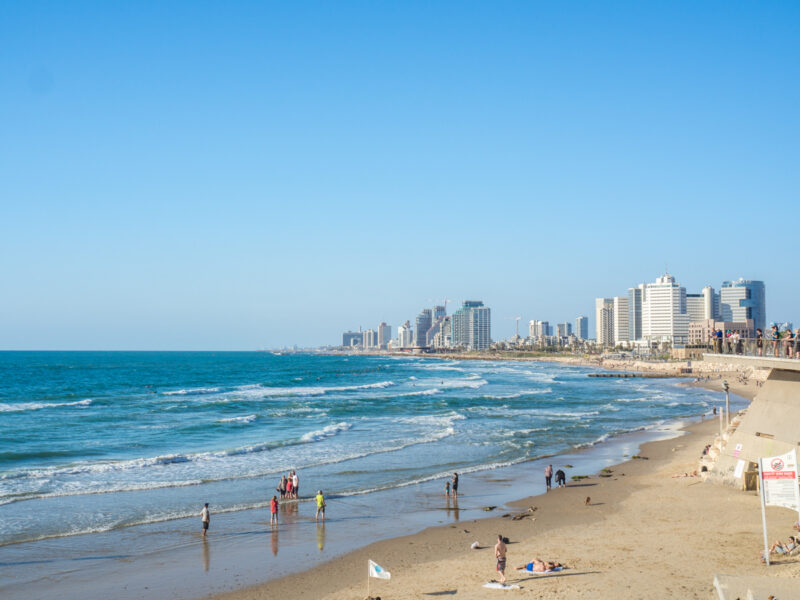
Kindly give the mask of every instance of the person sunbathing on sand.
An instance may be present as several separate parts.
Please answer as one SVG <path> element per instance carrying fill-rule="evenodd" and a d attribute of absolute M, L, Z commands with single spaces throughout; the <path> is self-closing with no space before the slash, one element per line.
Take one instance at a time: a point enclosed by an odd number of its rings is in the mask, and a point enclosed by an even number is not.
<path fill-rule="evenodd" d="M 552 561 L 543 561 L 538 558 L 534 558 L 532 561 L 524 565 L 517 567 L 516 570 L 526 570 L 530 572 L 547 572 L 559 568 L 563 569 L 568 567 L 558 562 Z"/>
<path fill-rule="evenodd" d="M 675 478 L 694 477 L 698 477 L 698 473 L 699 472 L 695 471 L 690 474 L 685 472 L 682 474 L 676 474 L 671 477 Z"/>
<path fill-rule="evenodd" d="M 796 548 L 800 545 L 800 540 L 794 536 L 790 536 L 786 543 L 779 541 L 777 541 L 770 547 L 769 552 L 771 554 L 775 553 L 780 554 L 787 554 Z M 761 558 L 763 563 L 765 561 L 763 554 L 763 552 Z"/>

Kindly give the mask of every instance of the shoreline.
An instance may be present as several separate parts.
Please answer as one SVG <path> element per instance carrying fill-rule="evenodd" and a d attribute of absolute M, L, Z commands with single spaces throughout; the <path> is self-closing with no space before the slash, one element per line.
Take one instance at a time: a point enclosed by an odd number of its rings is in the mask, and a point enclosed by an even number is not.
<path fill-rule="evenodd" d="M 337 499 L 334 520 L 329 523 L 327 536 L 316 527 L 317 554 L 314 544 L 314 524 L 301 512 L 281 516 L 280 541 L 281 559 L 273 562 L 265 550 L 271 545 L 274 556 L 278 554 L 278 535 L 267 527 L 259 509 L 214 515 L 219 534 L 213 531 L 210 543 L 200 545 L 193 532 L 187 534 L 182 519 L 164 531 L 157 527 L 139 526 L 106 535 L 98 534 L 40 545 L 56 555 L 72 554 L 75 549 L 82 549 L 74 560 L 98 560 L 97 568 L 88 569 L 78 578 L 91 578 L 93 591 L 86 590 L 88 597 L 101 597 L 104 591 L 120 590 L 116 595 L 121 598 L 173 597 L 182 599 L 208 597 L 212 589 L 214 598 L 239 598 L 236 594 L 265 589 L 285 580 L 295 582 L 279 592 L 297 598 L 297 590 L 311 587 L 306 578 L 316 581 L 318 573 L 378 544 L 393 548 L 404 531 L 417 531 L 414 535 L 424 536 L 431 530 L 452 529 L 465 523 L 471 532 L 473 522 L 491 521 L 492 517 L 483 512 L 481 503 L 500 505 L 503 512 L 513 511 L 522 497 L 539 498 L 534 491 L 544 487 L 540 472 L 545 461 L 563 462 L 568 455 L 577 468 L 566 473 L 590 474 L 618 464 L 624 457 L 636 453 L 619 448 L 626 445 L 637 449 L 642 441 L 662 437 L 666 428 L 670 439 L 676 438 L 675 424 L 692 417 L 682 416 L 663 424 L 619 434 L 610 440 L 497 468 L 488 468 L 470 475 L 460 510 L 456 505 L 453 523 L 450 509 L 445 514 L 439 480 L 357 497 Z M 115 548 L 126 547 L 127 536 L 139 537 L 139 550 L 145 538 L 152 543 L 162 538 L 173 538 L 165 553 L 131 550 L 125 556 L 114 554 Z M 447 554 L 441 547 L 424 543 L 434 553 L 427 555 L 415 547 L 411 553 L 412 560 L 424 562 Z M 332 589 L 342 589 L 348 582 L 337 580 L 338 572 L 335 568 L 332 576 L 323 578 L 324 584 L 335 583 L 332 587 L 318 589 L 307 597 L 320 597 Z M 28 564 L 26 558 L 39 557 L 32 545 L 32 552 L 13 552 L 6 557 L 18 559 L 5 564 Z M 677 384 L 715 389 L 719 380 L 705 382 L 681 382 Z M 70 574 L 64 582 L 67 590 L 75 591 L 76 577 Z M 141 583 L 131 576 L 131 571 L 148 573 L 147 581 Z M 25 587 L 15 586 L 11 577 L 9 592 L 24 595 Z M 360 538 L 365 530 L 376 543 L 366 545 Z M 58 597 L 56 590 L 45 587 L 43 597 Z M 743 396 L 755 390 L 753 385 L 742 388 Z M 136 568 L 124 567 L 119 563 L 135 561 Z M 195 574 L 202 559 L 205 573 Z M 577 483 L 569 487 L 581 488 L 595 484 Z M 355 516 L 340 516 L 355 510 Z M 297 572 L 297 565 L 303 565 L 305 569 Z M 59 559 L 66 566 L 69 559 Z"/>
<path fill-rule="evenodd" d="M 436 576 L 428 576 L 424 581 L 437 590 L 421 592 L 416 575 L 432 564 L 456 563 L 480 555 L 485 556 L 485 581 L 491 578 L 492 557 L 490 548 L 476 552 L 469 549 L 471 541 L 479 541 L 482 547 L 491 546 L 497 531 L 510 538 L 509 557 L 509 570 L 505 573 L 511 582 L 516 578 L 511 565 L 524 562 L 515 549 L 516 544 L 533 545 L 536 536 L 563 528 L 587 528 L 619 512 L 621 505 L 637 490 L 646 489 L 645 479 L 655 471 L 678 467 L 678 456 L 684 464 L 693 449 L 695 469 L 704 445 L 712 441 L 718 427 L 716 418 L 693 417 L 669 438 L 641 443 L 640 453 L 646 460 L 629 459 L 611 464 L 609 473 L 595 474 L 568 483 L 566 488 L 516 499 L 499 508 L 505 516 L 488 515 L 453 525 L 432 526 L 413 534 L 375 542 L 332 559 L 310 570 L 305 570 L 234 591 L 204 596 L 209 600 L 254 600 L 261 597 L 324 598 L 362 598 L 366 587 L 355 582 L 363 582 L 364 563 L 371 558 L 393 573 L 393 577 L 403 589 L 401 595 L 391 582 L 379 582 L 373 586 L 373 594 L 389 594 L 393 597 L 417 598 L 421 594 L 459 594 L 459 588 L 443 590 Z M 755 387 L 732 383 L 731 392 L 750 401 L 754 395 Z M 712 380 L 685 384 L 721 392 L 721 382 Z M 532 506 L 537 507 L 531 516 L 516 521 L 509 518 L 509 513 L 517 514 Z M 614 500 L 585 504 L 586 494 Z M 541 554 L 542 558 L 564 562 L 565 558 Z M 736 493 L 732 490 L 717 489 L 723 493 Z M 680 480 L 700 483 L 699 479 Z M 502 469 L 496 474 L 502 479 Z M 558 454 L 552 460 L 557 463 Z"/>

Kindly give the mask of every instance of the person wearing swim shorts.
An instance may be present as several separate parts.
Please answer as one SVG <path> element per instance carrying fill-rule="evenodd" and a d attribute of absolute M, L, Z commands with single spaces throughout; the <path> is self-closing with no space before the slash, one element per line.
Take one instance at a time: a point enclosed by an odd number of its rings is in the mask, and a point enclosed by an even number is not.
<path fill-rule="evenodd" d="M 206 537 L 207 533 L 210 523 L 210 519 L 209 504 L 205 503 L 203 508 L 201 512 L 202 532 L 202 536 Z"/>
<path fill-rule="evenodd" d="M 506 580 L 505 573 L 507 547 L 501 534 L 498 534 L 498 540 L 495 546 L 496 570 L 500 575 L 500 583 L 505 584 Z"/>

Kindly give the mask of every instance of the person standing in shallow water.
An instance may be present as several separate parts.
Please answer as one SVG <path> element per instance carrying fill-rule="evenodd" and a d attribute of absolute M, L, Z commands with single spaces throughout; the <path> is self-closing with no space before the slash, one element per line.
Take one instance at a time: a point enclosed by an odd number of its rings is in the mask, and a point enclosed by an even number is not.
<path fill-rule="evenodd" d="M 201 512 L 202 532 L 202 536 L 206 537 L 207 533 L 210 523 L 210 519 L 209 504 L 205 503 L 203 508 Z"/>
<path fill-rule="evenodd" d="M 271 515 L 270 519 L 270 523 L 273 527 L 278 524 L 278 501 L 277 496 L 274 495 L 270 503 L 270 509 Z"/>
<path fill-rule="evenodd" d="M 459 477 L 458 473 L 454 472 L 453 475 L 452 480 L 452 484 L 451 488 L 452 492 L 452 495 L 455 499 L 458 495 L 458 491 Z"/>
<path fill-rule="evenodd" d="M 551 489 L 553 470 L 552 465 L 548 465 L 545 469 L 546 487 L 548 491 Z"/>

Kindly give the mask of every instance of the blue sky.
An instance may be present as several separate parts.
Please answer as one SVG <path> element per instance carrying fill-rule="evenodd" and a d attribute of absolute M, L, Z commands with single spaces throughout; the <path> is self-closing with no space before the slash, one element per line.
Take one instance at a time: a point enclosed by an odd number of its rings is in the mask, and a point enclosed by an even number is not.
<path fill-rule="evenodd" d="M 514 316 L 558 322 L 593 312 L 594 297 L 616 295 L 669 269 L 690 292 L 739 276 L 766 281 L 768 319 L 800 320 L 798 271 L 800 152 L 800 5 L 793 3 L 491 2 L 147 3 L 19 2 L 0 6 L 0 349 L 238 349 L 337 342 L 342 330 L 386 321 L 395 326 L 439 298 L 481 298 L 492 308 L 495 339 L 514 333 Z"/>

